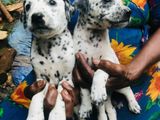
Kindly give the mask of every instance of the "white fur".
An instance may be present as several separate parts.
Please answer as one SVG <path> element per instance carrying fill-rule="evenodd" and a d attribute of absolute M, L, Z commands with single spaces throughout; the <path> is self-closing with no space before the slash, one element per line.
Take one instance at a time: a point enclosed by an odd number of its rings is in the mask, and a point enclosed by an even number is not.
<path fill-rule="evenodd" d="M 32 15 L 35 13 L 39 13 L 39 12 L 44 14 L 44 16 L 43 18 L 45 22 L 45 25 L 52 29 L 51 31 L 43 31 L 37 30 L 32 32 L 35 35 L 39 37 L 42 37 L 46 39 L 54 36 L 61 33 L 66 27 L 68 22 L 67 23 L 64 6 L 64 1 L 62 0 L 54 0 L 56 1 L 56 5 L 55 6 L 51 6 L 49 3 L 50 0 L 26 0 L 25 7 L 29 4 L 31 5 L 29 11 L 27 11 L 25 12 L 27 20 L 27 28 L 31 30 L 32 31 L 33 27 L 32 23 L 31 22 Z M 56 21 L 55 19 L 56 17 Z"/>
<path fill-rule="evenodd" d="M 81 0 L 77 0 L 75 4 L 81 4 L 81 6 L 83 6 L 83 9 L 80 8 L 80 16 L 78 22 L 74 31 L 74 39 L 76 47 L 76 51 L 78 51 L 84 53 L 88 57 L 89 61 L 90 65 L 91 64 L 92 58 L 109 60 L 115 63 L 119 63 L 118 59 L 114 51 L 111 47 L 109 38 L 108 29 L 106 29 L 112 26 L 122 27 L 126 25 L 127 24 L 129 20 L 128 16 L 125 16 L 128 11 L 129 13 L 129 8 L 123 6 L 121 1 L 119 0 L 115 0 L 104 3 L 102 0 L 84 0 L 88 2 L 88 6 L 80 3 L 83 1 Z M 90 96 L 86 96 L 86 91 L 88 90 L 82 90 L 81 88 L 82 97 L 82 101 L 80 109 L 80 116 L 83 120 L 84 119 L 89 115 L 91 109 L 87 109 L 85 108 L 90 108 L 90 104 L 87 100 L 91 99 L 92 100 L 93 103 L 97 105 L 98 108 L 100 113 L 98 117 L 99 120 L 107 120 L 107 116 L 106 114 L 107 112 L 110 119 L 111 120 L 116 120 L 116 112 L 111 103 L 110 96 L 107 101 L 107 93 L 105 87 L 107 80 L 109 76 L 107 73 L 102 70 L 98 69 L 94 74 L 93 81 L 91 88 L 91 97 Z M 138 104 L 130 87 L 120 89 L 120 93 L 124 94 L 126 97 L 129 103 L 129 107 L 131 111 L 135 113 L 139 113 L 140 112 L 140 108 Z M 83 107 L 83 106 L 86 102 L 88 106 L 89 107 Z M 84 13 L 84 8 L 87 8 L 85 12 Z M 107 108 L 109 107 L 113 107 L 111 109 Z M 87 93 L 88 94 L 89 90 Z M 106 109 L 106 113 L 105 112 Z"/>
<path fill-rule="evenodd" d="M 64 102 L 62 99 L 61 93 L 62 89 L 61 82 L 63 80 L 67 80 L 73 87 L 72 78 L 72 71 L 74 66 L 75 60 L 75 54 L 73 46 L 73 40 L 71 35 L 68 29 L 67 28 L 67 23 L 68 23 L 65 9 L 65 5 L 66 3 L 62 0 L 55 0 L 56 4 L 55 5 L 51 5 L 49 0 L 26 0 L 24 5 L 25 9 L 24 16 L 24 25 L 26 25 L 27 29 L 31 30 L 31 31 L 35 37 L 32 41 L 31 56 L 32 65 L 33 65 L 36 74 L 37 80 L 41 79 L 46 80 L 50 83 L 52 83 L 58 86 L 58 95 L 55 107 L 52 110 L 49 115 L 49 120 L 64 120 L 66 119 Z M 43 105 L 43 101 L 45 96 L 48 89 L 48 83 L 44 90 L 37 94 L 33 96 L 30 107 L 29 108 L 29 113 L 27 119 L 28 120 L 44 120 Z M 33 15 L 36 14 L 41 14 L 43 15 L 42 20 L 43 24 L 36 22 L 38 23 L 33 23 Z"/>

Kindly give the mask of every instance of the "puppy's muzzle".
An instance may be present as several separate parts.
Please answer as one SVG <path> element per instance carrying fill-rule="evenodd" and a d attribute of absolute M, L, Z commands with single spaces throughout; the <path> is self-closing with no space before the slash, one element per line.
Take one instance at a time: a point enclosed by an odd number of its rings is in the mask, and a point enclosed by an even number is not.
<path fill-rule="evenodd" d="M 123 15 L 124 20 L 127 20 L 128 21 L 130 17 L 132 12 L 131 11 L 130 9 L 125 9 L 124 12 L 124 17 Z"/>
<path fill-rule="evenodd" d="M 43 19 L 44 15 L 41 13 L 34 13 L 31 18 L 32 25 L 35 27 L 41 27 L 45 26 L 45 21 Z"/>

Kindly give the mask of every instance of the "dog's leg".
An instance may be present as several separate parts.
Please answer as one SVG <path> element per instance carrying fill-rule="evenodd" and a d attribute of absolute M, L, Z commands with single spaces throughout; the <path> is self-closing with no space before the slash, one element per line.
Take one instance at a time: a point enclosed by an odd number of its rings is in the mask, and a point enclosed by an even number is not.
<path fill-rule="evenodd" d="M 79 114 L 80 119 L 85 119 L 90 117 L 92 110 L 92 106 L 91 101 L 90 94 L 89 90 L 85 89 L 82 89 L 81 87 L 81 103 L 80 107 Z"/>
<path fill-rule="evenodd" d="M 98 107 L 100 104 L 104 104 L 102 103 L 107 100 L 106 85 L 107 80 L 109 75 L 105 72 L 99 69 L 94 73 L 93 82 L 91 88 L 91 96 L 92 102 L 96 104 Z"/>
<path fill-rule="evenodd" d="M 66 120 L 66 117 L 65 104 L 61 95 L 61 92 L 63 89 L 61 85 L 61 83 L 60 81 L 58 88 L 58 94 L 55 106 L 52 110 L 49 115 L 49 119 L 47 120 Z M 72 87 L 73 85 L 71 74 L 68 74 L 63 76 L 67 76 L 64 78 L 69 81 L 67 81 Z"/>
<path fill-rule="evenodd" d="M 116 111 L 113 105 L 112 105 L 110 96 L 108 96 L 107 101 L 103 104 L 105 104 L 105 109 L 107 113 L 109 120 L 117 120 L 117 116 Z"/>
<path fill-rule="evenodd" d="M 58 90 L 58 94 L 55 106 L 51 111 L 49 115 L 49 119 L 47 120 L 66 120 L 65 107 L 65 105 L 61 95 L 62 87 L 63 86 L 59 85 Z"/>
<path fill-rule="evenodd" d="M 127 99 L 129 107 L 129 110 L 137 114 L 140 113 L 141 108 L 135 98 L 134 94 L 131 89 L 130 87 L 125 87 L 127 88 L 120 89 L 116 91 L 124 95 L 125 95 L 125 96 Z"/>
<path fill-rule="evenodd" d="M 104 105 L 100 105 L 98 108 L 98 114 L 99 112 L 98 116 L 98 120 L 108 120 L 107 115 L 105 112 L 105 105 L 103 104 Z M 112 119 L 111 118 L 111 120 L 112 120 Z"/>
<path fill-rule="evenodd" d="M 32 101 L 31 99 L 31 103 L 29 109 L 27 120 L 44 120 L 43 105 L 43 101 L 45 96 L 48 89 L 48 85 L 47 83 L 43 91 L 40 92 L 33 96 Z"/>

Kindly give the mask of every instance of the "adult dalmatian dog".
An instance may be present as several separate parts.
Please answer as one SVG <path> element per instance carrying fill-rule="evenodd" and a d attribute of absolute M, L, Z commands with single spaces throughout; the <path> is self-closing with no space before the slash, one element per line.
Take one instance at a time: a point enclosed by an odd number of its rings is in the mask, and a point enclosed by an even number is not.
<path fill-rule="evenodd" d="M 53 83 L 57 86 L 59 94 L 58 95 L 55 107 L 50 112 L 48 120 L 64 120 L 66 119 L 64 102 L 63 101 L 60 93 L 62 89 L 61 84 L 61 80 L 67 80 L 73 86 L 72 79 L 72 70 L 74 66 L 75 60 L 75 56 L 72 36 L 71 35 L 67 27 L 68 21 L 70 17 L 70 12 L 73 10 L 68 0 L 24 0 L 24 13 L 23 17 L 24 27 L 28 29 L 33 33 L 33 37 L 31 50 L 31 61 L 33 65 L 36 74 L 37 80 L 42 79 L 46 79 L 49 83 Z M 44 90 L 33 96 L 29 109 L 27 120 L 44 120 L 43 105 L 43 101 L 48 88 L 48 83 L 44 89 Z"/>
<path fill-rule="evenodd" d="M 80 12 L 78 22 L 75 28 L 73 37 L 75 42 L 76 50 L 77 51 L 84 53 L 88 58 L 90 65 L 92 62 L 92 58 L 109 60 L 116 63 L 120 63 L 115 53 L 111 47 L 110 42 L 108 31 L 108 28 L 113 27 L 123 27 L 127 25 L 129 21 L 131 12 L 129 8 L 123 5 L 122 1 L 120 0 L 76 0 L 75 3 Z M 116 112 L 111 102 L 110 95 L 107 96 L 106 87 L 105 87 L 109 74 L 100 69 L 99 69 L 95 71 L 91 88 L 91 92 L 90 92 L 86 89 L 81 89 L 81 102 L 80 111 L 79 109 L 80 117 L 81 119 L 85 119 L 89 117 L 92 110 L 92 106 L 91 103 L 96 104 L 97 107 L 99 111 L 98 120 L 107 120 L 109 117 L 109 120 L 115 120 L 117 119 L 116 114 Z M 123 94 L 124 94 L 128 101 L 129 108 L 132 112 L 136 113 L 140 113 L 141 108 L 138 104 L 130 87 L 127 87 L 116 91 Z M 105 114 L 108 113 L 107 115 Z"/>

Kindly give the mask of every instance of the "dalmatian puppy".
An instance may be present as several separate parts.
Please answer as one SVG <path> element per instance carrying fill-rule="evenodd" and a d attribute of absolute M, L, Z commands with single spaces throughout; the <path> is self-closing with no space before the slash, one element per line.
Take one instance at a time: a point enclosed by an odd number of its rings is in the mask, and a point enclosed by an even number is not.
<path fill-rule="evenodd" d="M 72 78 L 72 71 L 74 66 L 75 60 L 75 55 L 73 45 L 73 40 L 71 35 L 67 27 L 68 21 L 70 17 L 70 12 L 73 10 L 68 0 L 24 0 L 24 12 L 23 17 L 24 27 L 28 29 L 33 33 L 33 37 L 31 50 L 31 61 L 36 74 L 37 80 L 44 79 L 48 81 L 48 83 L 54 83 L 58 88 L 58 92 L 59 92 L 55 107 L 53 109 L 50 113 L 48 120 L 66 120 L 64 101 L 63 103 L 62 97 L 60 93 L 62 89 L 61 83 L 62 79 L 68 81 L 73 87 Z M 33 96 L 29 109 L 29 113 L 27 119 L 28 120 L 44 120 L 43 105 L 43 101 L 48 88 L 48 84 L 47 83 L 44 90 Z"/>
<path fill-rule="evenodd" d="M 80 13 L 79 17 L 78 22 L 75 28 L 73 37 L 75 44 L 76 48 L 76 52 L 78 51 L 84 53 L 88 57 L 90 65 L 91 63 L 93 58 L 100 59 L 104 59 L 112 61 L 112 62 L 119 63 L 118 59 L 115 53 L 111 47 L 110 42 L 108 31 L 108 28 L 113 27 L 123 27 L 127 25 L 129 21 L 131 12 L 129 8 L 123 5 L 121 0 L 76 0 L 74 4 L 79 9 Z M 117 119 L 115 110 L 111 103 L 110 96 L 107 96 L 106 88 L 105 86 L 109 76 L 110 75 L 100 69 L 99 69 L 95 71 L 91 88 L 91 92 L 85 89 L 81 89 L 81 98 L 82 96 L 81 104 L 79 112 L 80 116 L 81 119 L 85 119 L 89 117 L 92 110 L 92 106 L 91 103 L 95 104 L 99 110 L 99 114 L 98 119 L 101 120 L 107 120 L 108 118 L 111 120 L 115 120 Z M 117 91 L 125 95 L 128 101 L 129 108 L 132 112 L 136 113 L 140 113 L 141 108 L 138 104 L 130 87 L 126 87 Z M 108 113 L 107 115 L 105 114 Z"/>

